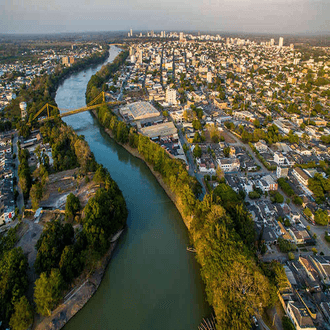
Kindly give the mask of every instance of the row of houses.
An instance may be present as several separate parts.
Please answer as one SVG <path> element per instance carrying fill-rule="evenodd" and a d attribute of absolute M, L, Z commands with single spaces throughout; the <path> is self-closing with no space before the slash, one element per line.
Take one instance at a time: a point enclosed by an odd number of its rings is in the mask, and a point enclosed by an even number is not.
<path fill-rule="evenodd" d="M 330 257 L 310 255 L 301 256 L 296 260 L 287 263 L 284 267 L 288 282 L 286 287 L 282 287 L 279 293 L 280 301 L 287 315 L 293 323 L 296 329 L 303 330 L 312 330 L 329 328 L 330 324 L 330 300 L 327 289 L 330 284 Z"/>
<path fill-rule="evenodd" d="M 13 177 L 13 161 L 12 148 L 11 146 L 12 142 L 11 137 L 7 135 L 0 138 L 0 201 L 0 226 L 7 223 L 13 219 L 15 215 L 15 202 L 14 198 Z"/>

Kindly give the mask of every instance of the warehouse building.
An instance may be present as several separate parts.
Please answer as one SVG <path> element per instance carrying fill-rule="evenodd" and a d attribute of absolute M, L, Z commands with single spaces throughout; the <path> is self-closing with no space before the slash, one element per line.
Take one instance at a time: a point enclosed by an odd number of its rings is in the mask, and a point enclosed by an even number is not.
<path fill-rule="evenodd" d="M 140 102 L 136 102 L 125 106 L 120 109 L 120 113 L 125 120 L 133 121 L 137 121 L 142 120 L 149 118 L 156 117 L 160 116 L 160 112 L 151 105 L 150 103 L 141 101 Z"/>
<path fill-rule="evenodd" d="M 146 136 L 147 136 L 151 139 L 155 139 L 163 137 L 172 136 L 177 134 L 177 130 L 173 123 L 171 122 L 168 122 L 160 124 L 146 127 L 145 127 L 141 129 L 141 133 Z"/>

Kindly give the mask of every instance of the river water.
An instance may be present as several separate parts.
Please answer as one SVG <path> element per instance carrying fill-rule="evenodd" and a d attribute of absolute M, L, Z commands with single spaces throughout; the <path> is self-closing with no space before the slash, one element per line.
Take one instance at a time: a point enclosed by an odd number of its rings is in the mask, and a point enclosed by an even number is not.
<path fill-rule="evenodd" d="M 131 155 L 123 148 L 111 140 L 88 111 L 63 119 L 67 124 L 72 126 L 77 133 L 84 135 L 97 161 L 106 167 L 123 192 L 129 212 L 127 223 L 128 229 L 120 239 L 98 290 L 80 312 L 65 326 L 65 330 L 89 330 L 93 329 L 112 330 L 133 330 L 137 329 L 178 330 L 196 329 L 201 321 L 210 311 L 204 296 L 204 289 L 199 272 L 199 267 L 192 253 L 185 250 L 189 244 L 188 233 L 179 213 L 173 204 L 144 163 Z M 59 108 L 78 108 L 85 105 L 85 90 L 91 75 L 101 69 L 100 65 L 69 77 L 57 90 L 56 99 Z M 108 61 L 112 61 L 121 50 L 112 45 Z"/>

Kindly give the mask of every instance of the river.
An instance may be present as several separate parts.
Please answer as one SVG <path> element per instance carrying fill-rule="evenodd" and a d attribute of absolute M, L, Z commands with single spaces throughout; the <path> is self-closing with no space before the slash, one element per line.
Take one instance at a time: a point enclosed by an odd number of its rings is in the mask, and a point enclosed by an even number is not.
<path fill-rule="evenodd" d="M 161 330 L 179 330 L 197 329 L 203 317 L 209 315 L 210 309 L 205 301 L 204 288 L 200 275 L 199 268 L 194 255 L 185 249 L 189 244 L 188 232 L 177 209 L 144 163 L 131 155 L 108 136 L 88 111 L 63 119 L 67 124 L 73 127 L 77 134 L 84 135 L 97 161 L 106 167 L 123 192 L 129 212 L 127 223 L 128 227 L 120 239 L 97 292 L 77 315 L 65 326 L 65 330 L 89 330 L 93 329 L 112 330 L 154 329 Z M 100 65 L 72 76 L 65 80 L 57 90 L 56 99 L 59 108 L 78 108 L 85 105 L 85 90 L 91 75 L 101 69 Z M 107 62 L 113 60 L 121 50 L 112 45 Z"/>

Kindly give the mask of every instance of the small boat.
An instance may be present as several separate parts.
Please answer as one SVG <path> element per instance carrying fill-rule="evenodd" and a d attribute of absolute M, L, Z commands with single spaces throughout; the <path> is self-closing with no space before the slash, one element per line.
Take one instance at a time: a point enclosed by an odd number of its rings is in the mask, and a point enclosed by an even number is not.
<path fill-rule="evenodd" d="M 187 247 L 187 251 L 191 252 L 196 253 L 196 249 L 195 248 L 190 246 L 191 247 Z"/>
<path fill-rule="evenodd" d="M 112 237 L 110 242 L 112 243 L 116 241 L 117 239 L 118 241 L 118 239 L 122 233 L 125 229 L 126 227 L 123 228 L 123 229 L 118 232 Z"/>

